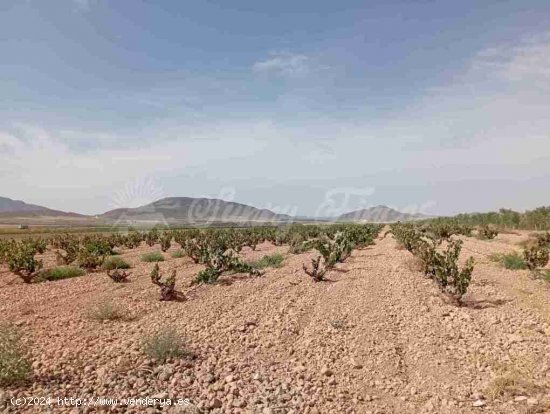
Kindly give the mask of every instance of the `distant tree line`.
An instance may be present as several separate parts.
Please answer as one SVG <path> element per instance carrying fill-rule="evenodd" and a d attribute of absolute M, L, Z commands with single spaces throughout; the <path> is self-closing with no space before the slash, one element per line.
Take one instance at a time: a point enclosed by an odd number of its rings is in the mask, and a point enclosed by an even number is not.
<path fill-rule="evenodd" d="M 492 225 L 503 228 L 539 230 L 550 230 L 550 206 L 546 207 L 540 207 L 533 210 L 528 210 L 522 213 L 509 209 L 501 209 L 497 212 L 477 213 L 462 213 L 452 218 L 461 224 L 476 226 Z"/>

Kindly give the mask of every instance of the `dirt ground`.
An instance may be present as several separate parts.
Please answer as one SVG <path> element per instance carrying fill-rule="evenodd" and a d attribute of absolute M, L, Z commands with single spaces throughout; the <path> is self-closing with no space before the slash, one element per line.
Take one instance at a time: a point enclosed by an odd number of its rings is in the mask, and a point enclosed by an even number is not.
<path fill-rule="evenodd" d="M 114 284 L 103 271 L 68 280 L 24 285 L 4 268 L 0 268 L 0 321 L 14 322 L 32 343 L 34 379 L 28 386 L 0 391 L 0 412 L 153 412 L 272 413 L 523 413 L 550 412 L 550 283 L 533 278 L 528 271 L 502 269 L 488 255 L 521 250 L 517 243 L 527 238 L 528 231 L 501 235 L 489 242 L 466 237 L 462 256 L 474 255 L 476 262 L 472 283 L 463 307 L 454 306 L 431 281 L 417 271 L 411 253 L 400 249 L 391 235 L 378 239 L 373 247 L 354 251 L 351 257 L 328 275 L 330 281 L 315 283 L 302 272 L 302 263 L 308 263 L 313 254 L 289 255 L 286 248 L 264 243 L 256 250 L 243 253 L 247 260 L 276 252 L 286 254 L 282 268 L 268 269 L 262 277 L 222 276 L 223 283 L 190 288 L 189 284 L 200 267 L 187 258 L 171 259 L 169 250 L 160 266 L 164 273 L 177 268 L 177 288 L 186 294 L 186 302 L 160 302 L 158 288 L 151 283 L 149 273 L 154 264 L 139 262 L 143 252 L 158 250 L 158 246 L 121 251 L 121 256 L 133 265 L 129 283 Z M 143 338 L 165 327 L 173 327 L 184 339 L 192 356 L 157 364 L 142 353 Z M 58 407 L 56 399 L 101 397 L 120 398 L 138 397 L 189 399 L 192 404 L 155 409 L 136 406 Z M 99 322 L 89 317 L 90 309 L 106 300 L 124 308 L 130 318 L 124 321 Z M 11 397 L 54 397 L 54 406 L 13 407 Z M 47 266 L 54 265 L 51 252 L 44 258 Z"/>

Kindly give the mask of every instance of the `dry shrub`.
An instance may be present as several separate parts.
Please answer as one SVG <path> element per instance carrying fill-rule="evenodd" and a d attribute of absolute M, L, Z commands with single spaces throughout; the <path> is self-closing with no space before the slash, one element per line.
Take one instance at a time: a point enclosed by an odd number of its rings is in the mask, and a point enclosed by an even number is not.
<path fill-rule="evenodd" d="M 88 312 L 88 316 L 92 319 L 102 322 L 107 321 L 112 321 L 131 320 L 128 310 L 120 305 L 119 305 L 107 300 L 96 303 Z"/>
<path fill-rule="evenodd" d="M 531 394 L 535 387 L 533 383 L 516 372 L 510 372 L 505 374 L 496 376 L 491 382 L 487 390 L 487 394 L 492 400 L 500 397 L 505 397 L 525 395 Z"/>
<path fill-rule="evenodd" d="M 532 395 L 538 392 L 539 388 L 531 379 L 533 366 L 531 361 L 517 361 L 511 366 L 503 366 L 497 369 L 497 375 L 492 379 L 487 388 L 487 396 L 491 399 L 496 399 L 504 397 L 510 397 L 526 395 Z"/>
<path fill-rule="evenodd" d="M 169 359 L 178 358 L 190 354 L 186 349 L 185 343 L 181 337 L 178 334 L 174 328 L 165 328 L 160 331 L 153 334 L 145 338 L 143 342 L 143 351 L 150 358 L 160 362 L 164 362 Z"/>

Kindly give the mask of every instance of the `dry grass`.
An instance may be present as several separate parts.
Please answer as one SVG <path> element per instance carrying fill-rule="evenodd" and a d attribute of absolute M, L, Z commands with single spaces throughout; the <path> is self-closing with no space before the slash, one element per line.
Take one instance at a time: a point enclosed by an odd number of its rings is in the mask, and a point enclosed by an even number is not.
<path fill-rule="evenodd" d="M 510 372 L 502 375 L 499 375 L 492 379 L 487 390 L 487 394 L 490 399 L 496 399 L 500 397 L 504 397 L 524 395 L 529 395 L 535 390 L 534 385 L 520 374 L 516 372 Z"/>
<path fill-rule="evenodd" d="M 340 318 L 338 319 L 333 319 L 329 320 L 329 324 L 334 328 L 338 330 L 343 330 L 347 328 L 348 326 L 347 322 L 345 318 Z"/>
<path fill-rule="evenodd" d="M 31 371 L 31 367 L 27 357 L 28 351 L 21 339 L 21 332 L 18 328 L 3 323 L 0 327 L 0 385 L 9 385 L 26 380 Z"/>
<path fill-rule="evenodd" d="M 152 359 L 160 362 L 164 362 L 169 359 L 181 357 L 190 353 L 186 349 L 184 341 L 182 339 L 173 328 L 164 328 L 164 329 L 149 336 L 143 341 L 143 352 Z"/>
<path fill-rule="evenodd" d="M 539 404 L 532 406 L 526 406 L 520 407 L 518 413 L 521 414 L 542 414 L 550 412 L 548 410 L 550 407 L 547 403 L 541 403 L 543 404 Z"/>
<path fill-rule="evenodd" d="M 88 316 L 92 319 L 102 322 L 107 321 L 111 321 L 130 320 L 133 318 L 129 314 L 127 309 L 108 300 L 99 302 L 92 307 L 88 312 Z"/>
<path fill-rule="evenodd" d="M 526 396 L 535 394 L 541 389 L 532 380 L 533 362 L 525 360 L 519 360 L 510 365 L 496 366 L 497 374 L 491 381 L 487 388 L 486 393 L 489 398 L 494 400 L 503 397 Z"/>

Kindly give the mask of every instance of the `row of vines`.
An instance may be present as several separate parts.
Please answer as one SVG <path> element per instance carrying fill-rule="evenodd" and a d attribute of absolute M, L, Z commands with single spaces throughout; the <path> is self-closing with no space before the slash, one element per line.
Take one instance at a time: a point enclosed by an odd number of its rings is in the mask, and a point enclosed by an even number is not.
<path fill-rule="evenodd" d="M 457 236 L 475 236 L 484 240 L 494 239 L 498 234 L 498 230 L 492 226 L 484 225 L 475 228 L 458 220 L 448 219 L 439 219 L 424 223 L 398 223 L 391 225 L 391 231 L 400 245 L 417 257 L 421 263 L 425 275 L 435 281 L 445 293 L 450 294 L 459 304 L 470 283 L 474 266 L 474 260 L 471 256 L 460 268 L 459 258 L 463 242 Z M 523 249 L 523 260 L 527 269 L 535 272 L 543 268 L 549 263 L 550 255 L 550 232 L 537 234 L 533 243 Z"/>
<path fill-rule="evenodd" d="M 0 263 L 6 264 L 11 272 L 20 277 L 26 283 L 39 281 L 44 263 L 37 257 L 49 250 L 54 252 L 58 265 L 73 265 L 91 272 L 101 268 L 108 258 L 117 254 L 117 249 L 135 249 L 144 243 L 149 246 L 159 245 L 162 251 L 166 252 L 175 242 L 179 246 L 184 255 L 188 256 L 194 263 L 202 265 L 195 278 L 194 283 L 215 283 L 225 273 L 247 273 L 252 276 L 259 276 L 262 272 L 242 260 L 240 253 L 246 246 L 254 251 L 259 244 L 267 241 L 277 246 L 288 245 L 290 254 L 297 254 L 313 250 L 318 252 L 310 266 L 303 265 L 304 272 L 316 281 L 322 281 L 329 270 L 349 257 L 353 249 L 365 247 L 373 243 L 381 229 L 380 225 L 339 224 L 335 225 L 316 226 L 294 225 L 283 227 L 262 227 L 242 229 L 205 229 L 161 230 L 154 228 L 146 232 L 132 231 L 125 234 L 115 233 L 108 235 L 87 235 L 59 234 L 48 238 L 0 241 Z M 172 300 L 178 297 L 175 288 L 176 276 L 175 270 L 171 275 L 163 276 L 157 263 L 151 272 L 151 282 L 161 288 L 161 300 Z M 114 282 L 123 282 L 128 279 L 129 273 L 115 267 L 107 272 Z"/>

